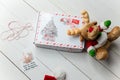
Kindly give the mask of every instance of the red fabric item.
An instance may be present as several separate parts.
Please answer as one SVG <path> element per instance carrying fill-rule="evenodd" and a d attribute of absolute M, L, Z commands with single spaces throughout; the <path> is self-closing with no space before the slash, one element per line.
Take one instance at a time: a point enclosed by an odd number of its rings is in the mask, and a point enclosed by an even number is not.
<path fill-rule="evenodd" d="M 79 20 L 75 19 L 72 19 L 72 23 L 79 24 Z"/>
<path fill-rule="evenodd" d="M 100 32 L 104 31 L 103 30 L 103 29 L 100 28 L 100 24 L 98 27 Z"/>
<path fill-rule="evenodd" d="M 97 45 L 99 43 L 95 40 L 86 40 L 85 45 L 86 48 L 88 48 L 88 47 Z M 103 30 L 103 29 L 100 28 L 102 27 L 98 26 L 100 32 L 104 31 Z M 94 28 L 92 30 L 92 27 L 90 27 L 89 30 L 91 33 Z"/>
<path fill-rule="evenodd" d="M 93 27 L 89 27 L 89 30 L 87 31 L 92 32 L 94 28 Z"/>
<path fill-rule="evenodd" d="M 54 76 L 46 75 L 45 74 L 44 80 L 57 80 Z"/>
<path fill-rule="evenodd" d="M 91 46 L 94 46 L 99 43 L 95 40 L 89 40 L 87 41 L 86 42 L 86 46 L 85 44 L 86 48 L 87 48 Z"/>

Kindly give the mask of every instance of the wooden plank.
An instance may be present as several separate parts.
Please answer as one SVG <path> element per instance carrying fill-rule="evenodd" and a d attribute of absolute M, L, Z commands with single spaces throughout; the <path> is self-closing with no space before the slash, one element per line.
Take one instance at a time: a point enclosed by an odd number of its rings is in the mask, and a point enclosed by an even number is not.
<path fill-rule="evenodd" d="M 110 49 L 114 51 L 116 55 L 117 52 L 118 56 L 120 56 L 120 38 L 116 40 L 112 43 L 112 44 Z"/>
<path fill-rule="evenodd" d="M 88 80 L 91 78 L 87 75 L 85 74 L 87 73 L 83 73 L 82 70 L 76 68 L 75 66 L 71 65 L 72 64 L 63 57 L 56 51 L 46 49 L 36 48 L 35 47 L 36 50 L 35 51 L 37 58 L 50 68 L 53 72 L 54 70 L 54 69 L 58 68 L 62 68 L 67 74 L 67 80 L 74 80 L 72 79 L 82 80 L 85 79 L 83 80 Z"/>
<path fill-rule="evenodd" d="M 4 6 L 4 8 L 6 8 L 9 13 L 10 13 L 16 18 L 22 21 L 26 21 L 26 22 L 30 21 L 34 19 L 36 15 L 35 16 L 36 12 L 22 1 L 23 0 L 18 1 L 14 0 L 12 1 L 6 0 L 2 0 L 0 1 L 2 6 Z M 30 16 L 31 15 L 33 16 Z"/>
<path fill-rule="evenodd" d="M 22 73 L 25 73 L 31 80 L 35 80 L 33 79 L 37 80 L 41 80 L 45 77 L 43 76 L 48 73 L 48 74 L 52 74 L 52 72 L 40 62 L 38 61 L 40 60 L 36 60 L 36 62 L 38 66 L 36 68 L 26 71 L 24 71 L 21 63 L 23 58 L 23 56 L 24 48 L 19 47 L 19 43 L 17 47 L 17 45 L 14 45 L 10 43 L 9 44 L 7 47 L 4 46 L 8 44 L 4 43 L 2 44 L 0 43 L 3 48 L 0 47 L 0 48 L 4 53 L 4 54 L 8 56 L 11 61 L 20 69 Z M 28 48 L 30 47 L 26 48 L 26 49 L 30 49 L 30 53 L 31 51 L 34 55 L 34 52 L 31 50 L 34 48 Z"/>
<path fill-rule="evenodd" d="M 116 42 L 116 44 L 115 43 L 113 45 L 111 45 L 111 47 L 109 48 L 109 57 L 108 60 L 105 61 L 98 61 L 110 71 L 114 74 L 120 78 L 120 73 L 119 70 L 120 70 L 120 64 L 119 65 L 120 55 L 118 54 L 120 52 L 120 50 L 116 48 L 120 48 L 119 42 Z M 120 39 L 119 39 L 120 40 Z M 117 46 L 116 46 L 117 45 Z"/>
<path fill-rule="evenodd" d="M 62 52 L 61 54 L 73 64 L 77 66 L 75 67 L 78 67 L 80 69 L 89 76 L 90 76 L 92 80 L 97 80 L 95 79 L 99 80 L 103 79 L 101 80 L 109 80 L 107 79 L 111 80 L 115 80 L 113 79 L 118 80 L 119 80 L 119 77 L 114 74 L 113 75 L 113 71 L 111 74 L 111 71 L 110 71 L 100 64 L 93 58 L 91 57 L 86 53 L 75 54 L 65 53 Z"/>
<path fill-rule="evenodd" d="M 28 35 L 28 40 L 27 38 L 25 39 L 22 38 L 22 40 L 15 40 L 11 41 L 3 40 L 0 39 L 0 45 L 1 43 L 0 50 L 2 50 L 5 55 L 17 66 L 15 67 L 19 67 L 17 68 L 23 71 L 20 72 L 26 73 L 25 74 L 32 80 L 36 79 L 34 80 L 42 80 L 44 76 L 44 74 L 49 73 L 51 74 L 52 72 L 50 70 L 37 60 L 38 65 L 39 63 L 38 67 L 35 68 L 35 69 L 28 71 L 26 71 L 24 72 L 22 68 L 21 61 L 21 60 L 23 57 L 23 51 L 25 47 L 28 47 L 23 45 L 26 45 L 25 42 L 28 42 L 29 45 L 29 43 L 33 45 L 31 46 L 35 46 L 31 43 L 33 43 L 34 34 L 35 30 L 32 30 L 34 31 L 30 31 L 34 33 L 29 33 L 32 35 Z M 28 23 L 29 21 L 33 26 L 36 22 L 36 19 L 37 15 L 35 14 L 38 14 L 23 2 L 21 1 L 13 1 L 13 4 L 14 2 L 17 3 L 12 5 L 12 3 L 10 3 L 10 4 L 6 2 L 6 4 L 2 4 L 2 5 L 0 4 L 1 13 L 3 13 L 0 16 L 1 17 L 3 18 L 0 19 L 1 21 L 4 20 L 1 24 L 0 22 L 1 26 L 0 29 L 0 33 L 4 32 L 4 31 L 8 30 L 8 25 L 9 21 L 17 21 L 24 25 L 24 23 Z M 18 8 L 20 7 L 18 6 L 25 6 L 23 7 L 20 9 L 22 12 L 22 8 L 26 7 L 25 8 L 27 9 L 24 11 L 23 10 L 23 15 L 25 16 L 21 17 L 16 17 L 20 15 L 20 16 L 22 15 L 17 13 L 19 12 L 15 12 L 14 14 L 14 11 L 15 9 L 9 6 L 19 7 Z M 28 15 L 27 12 L 31 12 L 32 13 Z M 24 18 L 29 18 L 29 20 L 28 20 Z M 4 19 L 4 17 L 1 16 L 3 16 L 6 15 Z M 30 42 L 29 40 L 30 38 Z M 17 8 L 16 9 L 17 11 Z M 33 37 L 30 37 L 31 36 Z M 25 41 L 26 40 L 28 41 Z"/>
<path fill-rule="evenodd" d="M 61 13 L 62 11 L 59 9 L 55 7 L 57 6 L 52 5 L 49 1 L 45 0 L 33 0 L 35 1 L 29 0 L 22 0 L 31 7 L 37 10 L 38 11 L 42 11 L 52 13 L 57 12 Z"/>
<path fill-rule="evenodd" d="M 77 0 L 76 1 L 70 0 L 71 1 L 65 0 L 56 0 L 58 1 L 54 0 L 48 0 L 55 5 L 56 5 L 60 8 L 64 10 L 66 12 L 73 15 L 80 15 L 80 11 L 84 9 L 88 10 L 89 12 L 91 21 L 95 21 L 96 20 L 100 22 L 105 20 L 106 19 L 111 19 L 113 23 L 112 24 L 111 26 L 120 25 L 119 21 L 120 21 L 119 17 L 117 16 L 120 16 L 120 13 L 119 15 L 120 11 L 117 9 L 119 9 L 118 7 L 120 3 L 118 0 L 114 2 L 114 1 L 111 0 L 110 2 L 105 1 L 107 2 L 103 1 L 105 0 L 100 1 L 92 0 L 93 1 L 81 0 L 83 1 Z M 118 6 L 117 7 L 115 6 L 114 5 L 117 3 Z M 102 17 L 100 16 L 101 14 L 102 16 Z M 113 6 L 111 6 L 112 4 Z M 103 5 L 105 6 L 102 6 Z"/>
<path fill-rule="evenodd" d="M 28 78 L 15 67 L 4 55 L 2 55 L 1 51 L 0 53 L 0 80 L 30 80 Z"/>
<path fill-rule="evenodd" d="M 108 7 L 112 9 L 111 10 L 119 15 L 120 15 L 120 11 L 118 9 L 120 6 L 120 1 L 118 0 L 112 1 L 114 0 L 109 0 L 109 1 L 105 3 L 104 0 L 103 0 L 99 1 L 99 2 Z"/>

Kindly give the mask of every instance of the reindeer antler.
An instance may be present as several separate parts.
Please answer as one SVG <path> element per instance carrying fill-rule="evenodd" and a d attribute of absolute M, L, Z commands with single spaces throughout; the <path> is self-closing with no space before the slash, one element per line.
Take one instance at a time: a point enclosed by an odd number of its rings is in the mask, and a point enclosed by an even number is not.
<path fill-rule="evenodd" d="M 78 28 L 72 28 L 74 29 L 69 29 L 67 32 L 68 35 L 75 35 L 73 36 L 78 35 L 80 34 L 80 29 Z"/>
<path fill-rule="evenodd" d="M 81 12 L 82 18 L 84 24 L 88 24 L 90 21 L 88 12 L 86 10 L 82 10 Z"/>
<path fill-rule="evenodd" d="M 87 11 L 86 10 L 82 10 L 81 12 L 82 18 L 84 24 L 88 24 L 90 20 L 89 19 L 89 15 Z M 79 35 L 81 30 L 79 29 L 81 28 L 72 28 L 74 29 L 69 29 L 67 32 L 67 34 L 72 36 L 75 35 L 73 36 L 78 35 Z"/>

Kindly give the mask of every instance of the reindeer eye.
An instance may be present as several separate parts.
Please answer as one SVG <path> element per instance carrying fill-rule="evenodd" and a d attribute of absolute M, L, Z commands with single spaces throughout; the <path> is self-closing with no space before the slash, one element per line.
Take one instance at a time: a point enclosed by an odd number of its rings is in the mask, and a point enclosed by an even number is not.
<path fill-rule="evenodd" d="M 85 31 L 88 32 L 88 31 L 89 30 Z"/>
<path fill-rule="evenodd" d="M 97 22 L 95 22 L 94 25 L 97 25 Z"/>

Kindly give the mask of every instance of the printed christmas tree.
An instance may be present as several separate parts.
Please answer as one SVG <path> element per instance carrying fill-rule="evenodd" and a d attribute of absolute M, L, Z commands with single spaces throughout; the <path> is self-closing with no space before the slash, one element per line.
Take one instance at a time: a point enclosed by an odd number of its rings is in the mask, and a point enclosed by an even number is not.
<path fill-rule="evenodd" d="M 44 36 L 42 38 L 47 41 L 55 41 L 55 37 L 57 36 L 57 29 L 54 23 L 53 18 L 46 24 L 46 25 L 41 32 L 41 34 Z"/>

